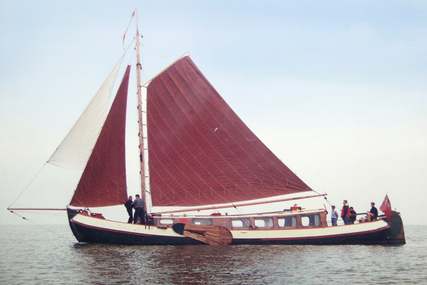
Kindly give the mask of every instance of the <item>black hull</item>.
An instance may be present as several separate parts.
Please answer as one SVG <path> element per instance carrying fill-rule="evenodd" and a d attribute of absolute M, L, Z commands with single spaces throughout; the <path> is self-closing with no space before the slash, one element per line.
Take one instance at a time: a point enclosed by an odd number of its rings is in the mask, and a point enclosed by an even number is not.
<path fill-rule="evenodd" d="M 292 239 L 270 240 L 262 239 L 246 240 L 233 240 L 233 244 L 237 245 L 246 244 L 250 244 L 255 245 L 259 244 L 272 245 L 368 245 L 383 244 L 388 232 L 388 228 L 384 230 L 367 234 L 353 233 L 355 234 L 344 236 L 334 236 L 323 238 L 308 238 Z"/>
<path fill-rule="evenodd" d="M 264 244 L 293 245 L 346 245 L 350 244 L 361 245 L 398 245 L 405 244 L 405 240 L 402 221 L 399 214 L 394 212 L 392 223 L 393 226 L 366 233 L 355 232 L 350 234 L 342 235 L 332 235 L 325 237 L 320 237 L 285 239 L 262 239 L 258 238 L 250 239 L 244 239 L 234 238 L 232 244 L 237 245 L 249 244 L 256 245 Z M 130 245 L 188 245 L 203 244 L 202 242 L 186 237 L 180 236 L 176 237 L 166 234 L 134 233 L 124 232 L 119 230 L 100 228 L 75 222 L 71 219 L 79 212 L 72 210 L 68 210 L 71 231 L 79 242 Z M 137 227 L 146 227 L 141 225 L 134 225 Z"/>
<path fill-rule="evenodd" d="M 98 243 L 109 244 L 132 245 L 181 245 L 200 244 L 204 244 L 193 239 L 179 238 L 173 238 L 165 236 L 151 236 L 135 235 L 127 234 L 111 231 L 95 229 L 75 224 L 74 225 L 75 230 L 79 233 L 79 237 L 83 238 L 78 242 Z"/>
<path fill-rule="evenodd" d="M 131 245 L 179 245 L 202 244 L 203 243 L 190 239 L 176 238 L 164 236 L 154 236 L 146 235 L 130 234 L 112 230 L 99 229 L 85 225 L 78 224 L 72 221 L 72 218 L 80 212 L 68 208 L 68 210 L 69 225 L 74 235 L 79 242 L 108 244 Z"/>

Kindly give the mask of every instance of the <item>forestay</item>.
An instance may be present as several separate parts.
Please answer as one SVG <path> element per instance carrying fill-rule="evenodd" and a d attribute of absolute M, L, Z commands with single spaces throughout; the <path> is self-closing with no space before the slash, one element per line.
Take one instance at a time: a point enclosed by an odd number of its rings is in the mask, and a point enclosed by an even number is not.
<path fill-rule="evenodd" d="M 123 59 L 123 56 L 116 65 L 106 80 L 92 100 L 70 131 L 49 159 L 48 163 L 61 167 L 70 169 L 83 170 L 99 135 L 101 129 L 106 117 L 109 105 L 109 100 L 117 74 Z"/>

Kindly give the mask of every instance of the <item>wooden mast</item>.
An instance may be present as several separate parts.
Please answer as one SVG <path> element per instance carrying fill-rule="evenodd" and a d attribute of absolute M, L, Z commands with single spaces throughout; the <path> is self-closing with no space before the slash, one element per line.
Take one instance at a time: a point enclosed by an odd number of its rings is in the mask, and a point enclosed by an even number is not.
<path fill-rule="evenodd" d="M 143 116 L 142 99 L 141 88 L 142 90 L 141 75 L 141 70 L 142 68 L 140 60 L 140 42 L 139 40 L 140 36 L 138 28 L 138 15 L 136 15 L 136 45 L 137 61 L 136 65 L 137 81 L 137 86 L 138 108 L 137 106 L 138 111 L 139 139 L 140 161 L 140 166 L 141 188 L 141 192 L 145 205 L 145 210 L 147 210 L 147 200 L 145 180 L 145 169 L 144 146 L 143 122 Z"/>

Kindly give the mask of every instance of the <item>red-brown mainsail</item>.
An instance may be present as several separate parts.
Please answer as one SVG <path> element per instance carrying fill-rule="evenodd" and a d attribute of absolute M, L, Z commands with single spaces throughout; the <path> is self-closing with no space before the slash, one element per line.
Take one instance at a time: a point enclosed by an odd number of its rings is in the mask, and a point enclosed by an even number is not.
<path fill-rule="evenodd" d="M 147 93 L 147 115 L 150 182 L 153 206 L 191 206 L 238 202 L 312 190 L 269 150 L 235 113 L 212 86 L 189 57 L 185 56 L 170 66 L 149 83 Z"/>

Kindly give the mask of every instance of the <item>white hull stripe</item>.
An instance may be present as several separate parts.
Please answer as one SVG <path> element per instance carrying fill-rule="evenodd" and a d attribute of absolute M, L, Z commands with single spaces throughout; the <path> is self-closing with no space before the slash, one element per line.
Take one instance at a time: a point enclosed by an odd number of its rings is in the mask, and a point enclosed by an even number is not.
<path fill-rule="evenodd" d="M 310 239 L 319 238 L 327 238 L 365 234 L 382 231 L 388 229 L 389 225 L 382 219 L 377 221 L 350 225 L 321 228 L 301 228 L 297 229 L 293 228 L 242 230 L 231 230 L 234 239 L 239 240 L 255 239 L 260 240 Z M 174 232 L 172 228 L 164 228 L 160 227 L 120 222 L 90 217 L 84 215 L 78 214 L 71 221 L 76 224 L 86 227 L 113 232 L 151 237 L 168 238 L 186 238 L 183 236 Z"/>

